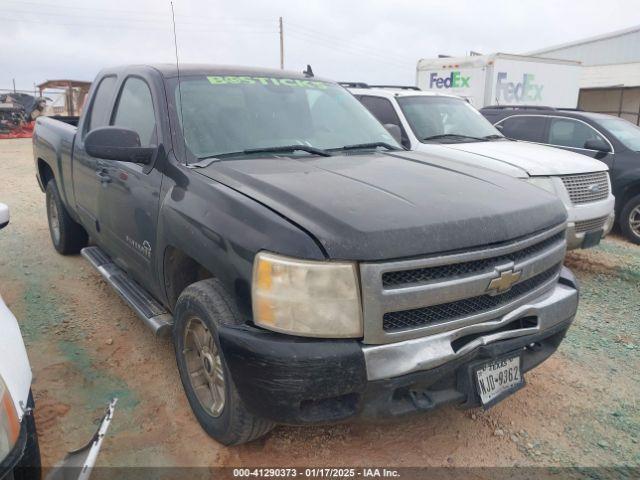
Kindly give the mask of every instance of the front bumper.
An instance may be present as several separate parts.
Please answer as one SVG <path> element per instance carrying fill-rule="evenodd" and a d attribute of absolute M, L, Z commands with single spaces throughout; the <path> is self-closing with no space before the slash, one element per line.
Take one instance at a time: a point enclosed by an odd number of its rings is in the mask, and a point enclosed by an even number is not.
<path fill-rule="evenodd" d="M 602 231 L 601 238 L 604 238 L 611 230 L 615 221 L 614 206 L 615 208 L 615 197 L 610 194 L 608 198 L 600 201 L 576 205 L 572 204 L 565 190 L 561 198 L 567 210 L 568 218 L 566 238 L 568 249 L 587 248 L 594 245 L 585 244 L 585 237 L 589 237 L 592 232 Z"/>
<path fill-rule="evenodd" d="M 38 440 L 33 413 L 24 414 L 21 424 L 20 432 L 18 440 L 9 455 L 4 459 L 0 460 L 0 480 L 5 480 L 14 478 L 40 480 L 40 453 Z"/>
<path fill-rule="evenodd" d="M 383 345 L 365 345 L 356 340 L 325 340 L 288 336 L 247 326 L 220 328 L 220 343 L 235 385 L 246 407 L 255 414 L 278 423 L 297 424 L 330 423 L 358 417 L 385 417 L 432 409 L 447 403 L 455 403 L 465 408 L 481 404 L 473 382 L 473 370 L 478 364 L 509 354 L 520 354 L 522 359 L 521 369 L 525 372 L 540 364 L 556 350 L 575 316 L 578 300 L 578 285 L 570 271 L 564 267 L 557 285 L 534 300 L 495 320 L 432 336 Z"/>
<path fill-rule="evenodd" d="M 594 234 L 599 231 L 601 232 L 600 238 L 603 238 L 610 233 L 615 222 L 615 214 L 613 211 L 606 216 L 600 217 L 603 221 L 599 223 L 598 217 L 581 221 L 572 221 L 568 222 L 566 235 L 567 245 L 567 249 L 589 248 L 594 245 L 589 245 L 587 240 L 589 236 Z M 598 224 L 597 225 L 585 230 L 583 225 L 590 225 Z"/>

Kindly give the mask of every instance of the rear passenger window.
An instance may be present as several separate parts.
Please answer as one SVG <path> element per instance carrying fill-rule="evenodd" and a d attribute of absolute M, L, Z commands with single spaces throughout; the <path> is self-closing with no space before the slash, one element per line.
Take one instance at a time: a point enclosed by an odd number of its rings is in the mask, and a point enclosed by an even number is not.
<path fill-rule="evenodd" d="M 500 123 L 502 133 L 509 138 L 528 141 L 546 143 L 544 136 L 545 127 L 547 119 L 545 117 L 527 116 L 514 116 L 507 119 Z"/>
<path fill-rule="evenodd" d="M 139 78 L 129 77 L 125 82 L 120 95 L 112 125 L 128 129 L 137 132 L 140 138 L 141 146 L 145 147 L 155 143 L 156 139 L 155 132 L 155 117 L 153 103 L 151 93 L 146 82 Z"/>
<path fill-rule="evenodd" d="M 360 101 L 374 116 L 382 125 L 389 124 L 395 125 L 399 127 L 401 131 L 402 143 L 405 147 L 408 139 L 404 129 L 398 116 L 395 111 L 394 107 L 388 99 L 365 95 L 357 97 Z"/>
<path fill-rule="evenodd" d="M 587 141 L 592 140 L 598 140 L 606 144 L 606 140 L 592 128 L 584 123 L 569 119 L 552 118 L 550 126 L 548 143 L 553 145 L 580 148 L 584 148 Z"/>
<path fill-rule="evenodd" d="M 393 124 L 400 127 L 400 121 L 390 101 L 387 99 L 369 96 L 361 96 L 359 101 L 383 124 Z"/>
<path fill-rule="evenodd" d="M 108 116 L 112 98 L 116 82 L 116 76 L 110 76 L 102 79 L 94 95 L 94 99 L 91 108 L 88 125 L 86 129 L 87 132 L 93 129 L 108 125 Z"/>

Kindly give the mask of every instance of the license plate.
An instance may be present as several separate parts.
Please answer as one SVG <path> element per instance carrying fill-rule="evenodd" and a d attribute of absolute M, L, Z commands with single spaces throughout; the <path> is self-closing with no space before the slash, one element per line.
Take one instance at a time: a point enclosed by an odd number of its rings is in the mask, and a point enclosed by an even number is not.
<path fill-rule="evenodd" d="M 476 370 L 478 391 L 483 405 L 486 406 L 496 403 L 506 396 L 522 387 L 524 383 L 520 369 L 520 356 L 501 359 L 484 364 Z"/>
<path fill-rule="evenodd" d="M 599 231 L 594 231 L 586 233 L 585 234 L 581 247 L 584 248 L 588 248 L 593 247 L 599 244 L 602 237 L 603 230 L 597 230 Z"/>

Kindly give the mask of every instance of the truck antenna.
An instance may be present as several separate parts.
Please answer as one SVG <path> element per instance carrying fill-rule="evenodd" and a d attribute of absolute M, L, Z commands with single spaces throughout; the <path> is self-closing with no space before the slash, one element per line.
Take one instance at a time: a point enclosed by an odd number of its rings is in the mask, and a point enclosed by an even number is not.
<path fill-rule="evenodd" d="M 176 31 L 175 16 L 173 2 L 170 2 L 171 7 L 172 19 L 173 32 L 175 52 L 178 86 L 179 99 L 180 107 L 180 118 L 181 130 L 183 141 L 183 152 L 185 161 L 185 165 L 188 166 L 188 158 L 186 152 L 186 140 L 184 130 L 184 123 L 183 112 L 182 99 L 181 88 L 180 73 L 178 51 L 177 36 Z"/>

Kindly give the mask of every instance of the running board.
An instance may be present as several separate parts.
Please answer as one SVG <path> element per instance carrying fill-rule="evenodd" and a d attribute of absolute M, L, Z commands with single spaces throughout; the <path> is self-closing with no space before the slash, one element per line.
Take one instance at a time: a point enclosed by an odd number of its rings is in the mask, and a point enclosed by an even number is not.
<path fill-rule="evenodd" d="M 104 278 L 121 297 L 135 312 L 153 332 L 157 336 L 166 336 L 170 334 L 173 326 L 173 317 L 168 311 L 146 292 L 146 290 L 130 278 L 123 270 L 118 267 L 106 253 L 96 246 L 82 248 L 81 253 Z"/>

